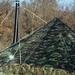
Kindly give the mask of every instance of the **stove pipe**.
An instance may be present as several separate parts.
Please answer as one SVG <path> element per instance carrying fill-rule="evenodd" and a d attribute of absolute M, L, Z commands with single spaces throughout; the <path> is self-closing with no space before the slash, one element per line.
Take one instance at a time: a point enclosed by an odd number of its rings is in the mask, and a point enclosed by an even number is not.
<path fill-rule="evenodd" d="M 15 18 L 14 29 L 14 33 L 13 40 L 13 44 L 17 42 L 18 40 L 18 26 L 19 22 L 18 24 L 19 16 L 19 10 L 20 4 L 18 0 L 16 0 L 16 4 L 15 11 Z"/>

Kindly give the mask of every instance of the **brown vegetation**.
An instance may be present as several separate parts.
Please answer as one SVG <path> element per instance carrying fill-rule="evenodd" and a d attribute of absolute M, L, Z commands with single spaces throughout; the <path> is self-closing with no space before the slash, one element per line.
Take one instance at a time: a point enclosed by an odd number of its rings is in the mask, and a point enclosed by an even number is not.
<path fill-rule="evenodd" d="M 67 10 L 65 11 L 58 11 L 57 9 L 57 5 L 55 0 L 37 0 L 33 1 L 35 0 L 29 0 L 32 2 L 29 4 L 24 1 L 21 6 L 20 9 L 20 16 L 19 20 L 20 18 L 19 22 L 20 30 L 19 29 L 20 38 L 24 37 L 25 35 L 31 33 L 31 32 L 44 24 L 45 24 L 45 23 L 41 21 L 41 20 L 37 18 L 26 10 L 23 8 L 28 8 L 29 10 L 37 15 L 43 19 L 48 22 L 54 18 L 57 17 L 63 21 L 68 25 L 74 29 L 75 29 L 75 16 L 74 18 L 75 14 L 74 15 L 75 11 L 71 12 L 67 12 Z M 7 0 L 3 0 L 0 4 L 0 50 L 11 44 L 12 44 L 13 36 L 14 19 L 14 14 L 15 10 L 13 10 L 13 11 L 3 23 L 1 24 L 2 21 L 12 8 L 15 8 L 11 6 L 12 0 L 11 0 L 11 3 L 9 0 L 5 1 Z"/>
<path fill-rule="evenodd" d="M 30 65 L 25 64 L 21 65 L 16 64 L 12 65 L 10 65 L 6 66 L 8 65 L 1 66 L 0 64 L 0 73 L 4 75 L 16 75 L 14 74 L 19 75 L 75 75 L 75 72 L 71 72 L 71 73 L 67 71 L 59 69 L 55 69 L 51 67 L 52 68 L 42 68 Z"/>

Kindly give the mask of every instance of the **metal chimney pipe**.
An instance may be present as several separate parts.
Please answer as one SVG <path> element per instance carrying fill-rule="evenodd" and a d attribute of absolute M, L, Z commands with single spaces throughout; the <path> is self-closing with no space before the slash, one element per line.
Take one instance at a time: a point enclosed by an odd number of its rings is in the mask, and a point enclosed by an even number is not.
<path fill-rule="evenodd" d="M 14 29 L 14 33 L 13 40 L 13 44 L 17 42 L 18 40 L 18 25 L 19 13 L 20 2 L 17 0 L 16 0 L 16 4 L 15 11 L 15 18 Z"/>

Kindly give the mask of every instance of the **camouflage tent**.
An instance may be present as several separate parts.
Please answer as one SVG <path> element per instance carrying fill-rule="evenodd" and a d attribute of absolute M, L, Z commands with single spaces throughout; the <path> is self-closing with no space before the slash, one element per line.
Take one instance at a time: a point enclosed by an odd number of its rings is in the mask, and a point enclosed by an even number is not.
<path fill-rule="evenodd" d="M 75 57 L 75 31 L 73 30 L 64 23 L 57 18 L 54 19 L 45 25 L 41 27 L 35 31 L 31 33 L 31 34 L 25 37 L 19 41 L 17 43 L 10 46 L 0 52 L 0 64 L 9 64 L 20 63 L 20 61 L 23 65 L 24 63 L 38 67 L 48 68 L 53 67 L 53 68 L 62 69 L 70 71 L 75 71 L 75 59 L 74 61 Z M 11 60 L 10 58 L 11 55 Z"/>

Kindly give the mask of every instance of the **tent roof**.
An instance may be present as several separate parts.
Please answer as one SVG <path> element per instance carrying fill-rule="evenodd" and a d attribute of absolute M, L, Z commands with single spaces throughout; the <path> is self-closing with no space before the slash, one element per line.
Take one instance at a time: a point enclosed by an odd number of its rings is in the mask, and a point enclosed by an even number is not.
<path fill-rule="evenodd" d="M 74 31 L 64 23 L 57 18 L 54 19 L 47 24 L 41 27 L 32 33 L 28 36 L 22 39 L 15 44 L 10 46 L 2 51 L 0 53 L 0 64 L 6 64 L 10 63 L 11 64 L 16 63 L 20 63 L 20 55 L 19 51 L 21 50 L 21 53 L 22 63 L 32 64 L 33 65 L 43 67 L 51 67 L 51 66 L 55 68 L 57 68 L 69 70 L 75 70 L 75 59 L 74 61 L 75 57 L 75 31 Z M 14 55 L 14 59 L 11 60 L 9 57 L 10 55 Z"/>

